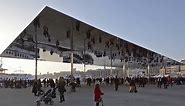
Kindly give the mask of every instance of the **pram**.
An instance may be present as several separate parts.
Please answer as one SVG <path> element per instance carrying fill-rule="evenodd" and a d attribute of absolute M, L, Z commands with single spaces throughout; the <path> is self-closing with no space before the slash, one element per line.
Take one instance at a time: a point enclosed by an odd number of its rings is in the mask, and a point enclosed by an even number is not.
<path fill-rule="evenodd" d="M 44 102 L 46 104 L 53 105 L 54 104 L 54 100 L 53 102 L 52 98 L 56 98 L 56 88 L 53 88 L 49 89 L 45 94 L 44 92 L 42 96 L 41 94 L 41 97 L 37 100 L 36 101 L 37 106 L 41 106 L 41 103 Z"/>

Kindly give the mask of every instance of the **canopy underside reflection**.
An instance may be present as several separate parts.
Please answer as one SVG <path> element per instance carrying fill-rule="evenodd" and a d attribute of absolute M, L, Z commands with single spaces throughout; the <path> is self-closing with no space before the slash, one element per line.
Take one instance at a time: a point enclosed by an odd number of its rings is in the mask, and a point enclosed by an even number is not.
<path fill-rule="evenodd" d="M 1 57 L 6 57 L 26 59 L 33 59 L 38 58 L 38 60 L 47 61 L 52 61 L 70 63 L 71 61 L 71 37 L 73 37 L 73 63 L 83 64 L 107 66 L 118 67 L 123 67 L 123 64 L 128 63 L 129 67 L 138 68 L 147 68 L 148 66 L 153 67 L 161 67 L 165 65 L 175 65 L 179 64 L 179 62 L 157 53 L 139 46 L 103 31 L 80 21 L 64 14 L 48 7 L 45 7 L 41 12 L 19 35 L 4 51 L 1 55 Z M 37 53 L 37 57 L 36 55 L 35 51 Z M 36 36 L 37 34 L 37 40 Z M 36 44 L 37 42 L 37 48 Z"/>

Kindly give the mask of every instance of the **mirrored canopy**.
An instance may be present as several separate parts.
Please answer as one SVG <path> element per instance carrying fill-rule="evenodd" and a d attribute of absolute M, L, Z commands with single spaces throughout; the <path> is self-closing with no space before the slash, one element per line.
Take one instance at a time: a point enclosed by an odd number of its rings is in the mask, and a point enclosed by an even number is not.
<path fill-rule="evenodd" d="M 74 63 L 84 64 L 103 65 L 110 66 L 112 59 L 112 66 L 117 67 L 123 67 L 123 62 L 127 62 L 133 67 L 147 67 L 148 64 L 153 67 L 157 66 L 161 66 L 165 64 L 168 65 L 174 65 L 179 64 L 179 62 L 142 47 L 132 43 L 110 34 L 94 27 L 71 17 L 55 10 L 49 7 L 45 7 L 33 21 L 28 25 L 10 45 L 5 49 L 1 55 L 2 57 L 6 57 L 26 59 L 35 59 L 35 52 L 39 53 L 38 54 L 38 59 L 44 61 L 67 62 L 68 64 L 71 60 L 70 53 L 73 48 L 74 54 Z M 36 42 L 38 47 L 36 50 Z"/>

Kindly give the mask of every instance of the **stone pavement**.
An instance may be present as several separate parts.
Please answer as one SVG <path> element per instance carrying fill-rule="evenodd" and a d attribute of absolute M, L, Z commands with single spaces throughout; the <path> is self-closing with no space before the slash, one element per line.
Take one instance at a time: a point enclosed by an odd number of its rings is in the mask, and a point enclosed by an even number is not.
<path fill-rule="evenodd" d="M 167 88 L 169 89 L 156 88 L 156 86 L 151 85 L 146 86 L 146 88 L 138 88 L 138 93 L 129 93 L 128 91 L 128 87 L 121 85 L 123 86 L 119 86 L 119 90 L 118 91 L 114 91 L 114 86 L 102 86 L 102 90 L 105 94 L 103 97 L 104 102 L 104 106 L 185 106 L 185 85 L 175 85 L 172 87 Z M 0 106 L 36 106 L 35 100 L 39 97 L 34 97 L 32 93 L 31 92 L 31 88 L 21 89 L 0 88 Z M 65 95 L 66 101 L 62 103 L 58 103 L 58 97 L 59 95 L 57 93 L 57 98 L 54 99 L 55 102 L 53 106 L 95 106 L 94 102 L 93 101 L 93 86 L 91 87 L 85 87 L 77 88 L 77 92 L 73 93 L 69 92 L 66 92 Z M 44 104 L 40 105 L 43 106 L 47 106 Z"/>

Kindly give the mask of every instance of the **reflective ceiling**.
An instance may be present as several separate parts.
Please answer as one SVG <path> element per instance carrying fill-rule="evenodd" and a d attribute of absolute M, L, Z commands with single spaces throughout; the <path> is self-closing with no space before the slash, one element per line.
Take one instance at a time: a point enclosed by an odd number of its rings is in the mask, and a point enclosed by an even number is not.
<path fill-rule="evenodd" d="M 112 59 L 112 66 L 119 67 L 123 67 L 123 62 L 127 62 L 133 67 L 141 67 L 139 68 L 147 67 L 148 64 L 153 67 L 157 66 L 162 67 L 164 64 L 169 65 L 175 65 L 180 63 L 176 61 L 167 57 L 154 52 L 122 39 L 110 34 L 103 31 L 80 21 L 64 14 L 49 7 L 45 7 L 37 17 L 28 25 L 10 45 L 4 51 L 1 55 L 2 57 L 6 57 L 26 59 L 35 59 L 35 52 L 38 52 L 38 59 L 42 61 L 46 61 L 65 62 L 70 63 L 71 40 L 73 42 L 74 56 L 74 63 L 84 64 L 103 65 L 110 66 Z M 38 49 L 36 49 L 36 40 L 38 45 Z"/>

